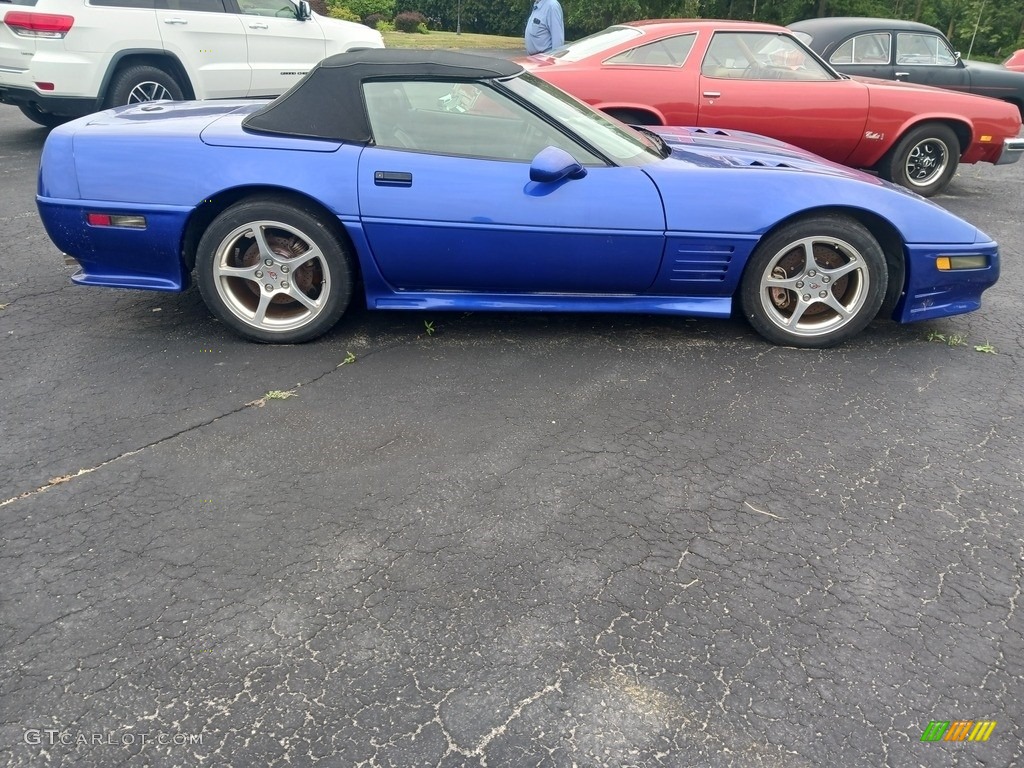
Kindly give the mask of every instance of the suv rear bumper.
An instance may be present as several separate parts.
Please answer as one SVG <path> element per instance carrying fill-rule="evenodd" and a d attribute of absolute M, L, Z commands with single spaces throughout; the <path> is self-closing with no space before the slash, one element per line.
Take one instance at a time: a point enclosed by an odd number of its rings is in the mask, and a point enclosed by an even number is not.
<path fill-rule="evenodd" d="M 52 114 L 71 117 L 77 117 L 92 113 L 99 110 L 100 106 L 95 98 L 56 96 L 45 96 L 30 88 L 0 85 L 0 102 L 16 106 L 35 106 L 40 110 Z"/>

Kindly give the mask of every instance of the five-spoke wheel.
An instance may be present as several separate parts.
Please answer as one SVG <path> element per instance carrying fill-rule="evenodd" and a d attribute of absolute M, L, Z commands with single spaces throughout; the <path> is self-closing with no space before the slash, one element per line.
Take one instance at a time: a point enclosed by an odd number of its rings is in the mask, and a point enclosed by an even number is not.
<path fill-rule="evenodd" d="M 310 340 L 329 330 L 345 311 L 352 293 L 352 271 L 347 250 L 340 236 L 320 220 L 315 212 L 293 203 L 275 199 L 256 199 L 239 203 L 225 210 L 207 229 L 198 246 L 196 264 L 199 286 L 205 302 L 216 315 L 240 335 L 262 342 L 294 343 Z"/>
<path fill-rule="evenodd" d="M 741 289 L 741 302 L 745 315 L 756 330 L 769 340 L 785 345 L 817 348 L 833 346 L 855 335 L 875 317 L 885 297 L 887 278 L 885 257 L 875 238 L 859 222 L 836 216 L 822 216 L 790 224 L 769 236 L 755 251 L 746 268 Z"/>

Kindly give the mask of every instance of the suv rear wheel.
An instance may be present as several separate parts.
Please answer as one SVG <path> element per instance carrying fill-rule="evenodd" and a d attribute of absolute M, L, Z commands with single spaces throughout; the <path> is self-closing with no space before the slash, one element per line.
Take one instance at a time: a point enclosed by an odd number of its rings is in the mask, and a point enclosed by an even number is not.
<path fill-rule="evenodd" d="M 37 124 L 48 128 L 52 128 L 62 124 L 72 119 L 71 117 L 58 115 L 42 110 L 33 104 L 31 105 L 19 105 L 19 108 L 23 115 Z"/>
<path fill-rule="evenodd" d="M 124 69 L 115 76 L 109 91 L 108 106 L 117 106 L 159 100 L 182 100 L 184 97 L 182 89 L 175 79 L 163 70 L 149 65 L 134 65 Z"/>

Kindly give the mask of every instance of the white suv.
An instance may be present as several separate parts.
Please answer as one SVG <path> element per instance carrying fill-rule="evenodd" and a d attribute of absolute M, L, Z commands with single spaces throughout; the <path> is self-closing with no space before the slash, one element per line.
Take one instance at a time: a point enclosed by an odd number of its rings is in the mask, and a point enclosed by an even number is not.
<path fill-rule="evenodd" d="M 0 102 L 17 105 L 28 118 L 48 127 L 103 108 L 156 99 L 205 99 L 276 96 L 284 92 L 317 62 L 330 55 L 361 47 L 383 48 L 381 33 L 360 24 L 323 17 L 311 12 L 307 0 L 0 0 Z"/>

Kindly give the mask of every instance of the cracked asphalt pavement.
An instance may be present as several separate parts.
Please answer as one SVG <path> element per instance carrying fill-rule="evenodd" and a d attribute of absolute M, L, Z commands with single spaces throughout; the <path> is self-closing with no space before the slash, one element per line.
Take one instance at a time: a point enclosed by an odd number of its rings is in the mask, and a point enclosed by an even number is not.
<path fill-rule="evenodd" d="M 195 292 L 179 295 L 77 288 L 34 211 L 35 172 L 45 132 L 0 105 L 0 228 L 5 246 L 0 276 L 0 414 L 0 765 L 45 766 L 1019 766 L 1024 764 L 1021 574 L 1024 569 L 1024 417 L 1022 324 L 1024 165 L 964 167 L 938 203 L 977 224 L 1002 245 L 1003 277 L 974 315 L 910 326 L 879 324 L 836 351 L 801 351 L 768 346 L 741 322 L 599 315 L 352 313 L 320 342 L 294 347 L 247 345 L 211 318 Z M 932 720 L 997 720 L 988 742 L 921 742 Z"/>

